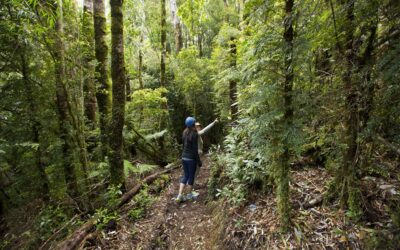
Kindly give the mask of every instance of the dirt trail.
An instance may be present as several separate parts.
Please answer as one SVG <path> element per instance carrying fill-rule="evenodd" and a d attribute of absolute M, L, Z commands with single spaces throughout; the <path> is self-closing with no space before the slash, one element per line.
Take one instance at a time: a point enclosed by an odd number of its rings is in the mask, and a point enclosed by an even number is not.
<path fill-rule="evenodd" d="M 180 168 L 174 171 L 171 175 L 171 182 L 165 191 L 161 194 L 159 199 L 151 207 L 146 217 L 134 223 L 134 227 L 135 233 L 129 247 L 131 249 L 212 249 L 209 245 L 210 240 L 211 222 L 211 210 L 206 206 L 207 186 L 209 171 L 209 162 L 206 156 L 203 160 L 203 165 L 196 180 L 195 189 L 199 194 L 198 198 L 194 201 L 188 201 L 178 205 L 174 200 L 177 194 L 180 176 L 182 175 L 182 169 Z"/>

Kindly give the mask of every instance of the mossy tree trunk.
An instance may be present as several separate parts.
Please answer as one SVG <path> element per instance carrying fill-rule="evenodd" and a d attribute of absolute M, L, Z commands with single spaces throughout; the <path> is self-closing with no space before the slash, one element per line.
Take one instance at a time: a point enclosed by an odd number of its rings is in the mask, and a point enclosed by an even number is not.
<path fill-rule="evenodd" d="M 341 206 L 349 208 L 354 217 L 359 217 L 361 214 L 361 192 L 359 188 L 359 181 L 356 173 L 358 165 L 358 157 L 359 152 L 358 141 L 360 129 L 359 111 L 360 89 L 359 82 L 356 80 L 357 60 L 356 48 L 354 42 L 354 36 L 356 29 L 355 17 L 354 13 L 355 3 L 351 0 L 338 0 L 338 7 L 342 10 L 344 14 L 342 18 L 337 21 L 341 21 L 341 25 L 336 26 L 336 21 L 335 8 L 332 0 L 330 3 L 334 25 L 337 51 L 337 56 L 339 60 L 344 60 L 343 65 L 343 72 L 341 77 L 343 84 L 343 93 L 345 98 L 344 113 L 344 126 L 345 130 L 343 136 L 343 141 L 347 148 L 343 150 L 343 156 L 341 164 L 335 174 L 335 178 L 331 185 L 329 193 L 330 198 L 337 196 L 339 198 Z M 338 34 L 344 34 L 340 38 Z"/>
<path fill-rule="evenodd" d="M 237 84 L 236 79 L 230 79 L 229 82 L 229 90 L 230 104 L 231 118 L 234 123 L 237 119 L 238 114 L 237 95 Z M 230 40 L 230 64 L 231 70 L 235 71 L 236 70 L 237 58 L 237 51 L 236 40 L 233 36 Z"/>
<path fill-rule="evenodd" d="M 110 0 L 111 12 L 112 53 L 111 72 L 113 84 L 112 85 L 112 120 L 110 134 L 110 161 L 111 183 L 115 185 L 122 185 L 122 189 L 125 190 L 124 181 L 124 173 L 123 169 L 124 165 L 123 160 L 123 135 L 122 133 L 124 124 L 125 104 L 125 79 L 126 81 L 124 66 L 124 52 L 123 29 L 123 0 Z"/>
<path fill-rule="evenodd" d="M 343 35 L 343 40 L 338 40 L 338 56 L 344 59 L 344 71 L 341 77 L 344 85 L 345 106 L 344 121 L 345 128 L 344 135 L 344 142 L 347 146 L 343 153 L 343 159 L 336 174 L 333 184 L 333 192 L 339 196 L 341 206 L 346 207 L 350 210 L 353 217 L 358 218 L 362 215 L 362 194 L 360 188 L 360 181 L 357 172 L 362 164 L 362 155 L 365 154 L 366 146 L 360 144 L 360 134 L 366 128 L 372 106 L 374 85 L 371 81 L 371 71 L 374 63 L 373 56 L 374 43 L 377 33 L 378 5 L 371 0 L 370 6 L 375 12 L 375 20 L 372 20 L 368 27 L 369 35 L 365 41 L 365 49 L 360 53 L 362 45 L 355 36 L 357 25 L 355 19 L 355 1 L 349 0 L 339 0 L 339 7 L 345 12 L 339 32 Z M 368 137 L 366 143 L 372 139 Z M 332 10 L 333 12 L 333 6 L 331 1 Z"/>
<path fill-rule="evenodd" d="M 173 25 L 174 29 L 175 49 L 175 53 L 178 54 L 182 48 L 183 44 L 182 37 L 182 30 L 180 20 L 178 16 L 177 15 L 178 8 L 177 7 L 176 0 L 170 0 L 170 7 Z"/>
<path fill-rule="evenodd" d="M 62 0 L 54 2 L 56 17 L 55 28 L 56 34 L 55 49 L 54 53 L 55 65 L 56 91 L 58 113 L 59 117 L 60 137 L 62 141 L 63 164 L 65 179 L 67 187 L 67 192 L 74 200 L 80 196 L 78 187 L 77 180 L 73 158 L 74 152 L 74 148 L 71 118 L 68 109 L 68 95 L 65 81 L 66 77 L 65 70 L 64 42 L 63 41 L 64 32 L 63 25 L 63 17 Z"/>
<path fill-rule="evenodd" d="M 345 98 L 345 107 L 346 111 L 344 119 L 345 129 L 345 141 L 347 148 L 344 153 L 343 161 L 338 173 L 341 179 L 340 192 L 340 200 L 342 206 L 349 206 L 349 209 L 356 213 L 360 213 L 360 191 L 358 187 L 358 181 L 356 176 L 357 144 L 359 124 L 358 115 L 358 98 L 358 87 L 353 78 L 354 65 L 356 56 L 353 46 L 355 28 L 354 17 L 354 1 L 349 0 L 340 2 L 342 6 L 346 10 L 346 14 L 344 22 L 342 26 L 345 39 L 344 44 L 345 71 L 342 78 L 344 84 Z"/>
<path fill-rule="evenodd" d="M 143 78 L 142 74 L 143 70 L 143 53 L 141 48 L 139 48 L 138 57 L 139 57 L 138 64 L 138 78 L 140 89 L 143 89 L 144 87 L 143 82 Z M 143 44 L 143 34 L 141 34 L 140 41 L 141 47 Z"/>
<path fill-rule="evenodd" d="M 166 75 L 165 77 L 166 69 L 165 61 L 166 57 L 166 11 L 165 0 L 160 0 L 161 6 L 161 53 L 160 70 L 161 68 L 160 75 L 160 85 L 161 87 L 165 87 L 166 83 Z"/>
<path fill-rule="evenodd" d="M 283 129 L 292 127 L 293 121 L 293 105 L 292 107 L 294 74 L 293 67 L 293 40 L 294 36 L 293 27 L 293 12 L 294 0 L 285 0 L 284 15 L 285 13 L 284 22 L 284 32 L 283 36 L 285 44 L 284 47 L 284 81 L 283 92 L 284 106 Z M 289 180 L 290 178 L 289 174 L 290 168 L 290 148 L 287 136 L 281 135 L 283 138 L 283 151 L 278 162 L 277 177 L 277 200 L 278 210 L 282 228 L 285 232 L 287 230 L 290 224 Z"/>
<path fill-rule="evenodd" d="M 95 56 L 93 51 L 94 46 L 93 15 L 93 0 L 84 0 L 83 17 L 83 33 L 85 41 L 84 52 L 84 68 L 85 66 L 84 91 L 85 115 L 92 125 L 95 125 L 96 121 L 96 92 L 94 80 L 94 72 L 95 74 L 94 65 Z"/>
<path fill-rule="evenodd" d="M 94 0 L 93 4 L 94 16 L 93 14 L 94 22 L 95 53 L 97 62 L 96 69 L 95 78 L 97 87 L 96 96 L 98 105 L 99 115 L 100 135 L 100 139 L 102 147 L 102 153 L 104 158 L 108 153 L 108 126 L 111 110 L 111 85 L 109 80 L 108 69 L 108 47 L 106 41 L 106 22 L 105 13 L 104 0 Z"/>

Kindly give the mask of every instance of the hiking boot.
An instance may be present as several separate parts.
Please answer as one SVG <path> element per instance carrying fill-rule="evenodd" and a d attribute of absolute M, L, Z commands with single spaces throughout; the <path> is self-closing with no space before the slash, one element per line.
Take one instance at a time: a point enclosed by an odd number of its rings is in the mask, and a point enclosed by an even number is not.
<path fill-rule="evenodd" d="M 185 197 L 182 195 L 178 195 L 175 200 L 177 203 L 181 203 L 185 201 Z"/>
<path fill-rule="evenodd" d="M 186 195 L 186 200 L 187 200 L 191 201 L 196 199 L 198 195 L 198 193 L 192 192 Z"/>

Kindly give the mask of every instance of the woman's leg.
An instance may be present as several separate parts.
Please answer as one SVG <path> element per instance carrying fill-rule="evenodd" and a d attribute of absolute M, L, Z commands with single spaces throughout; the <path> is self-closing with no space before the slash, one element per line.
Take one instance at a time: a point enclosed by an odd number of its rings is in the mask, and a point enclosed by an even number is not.
<path fill-rule="evenodd" d="M 185 186 L 185 184 L 181 183 L 180 184 L 178 196 L 181 196 L 183 192 L 183 190 Z"/>
<path fill-rule="evenodd" d="M 195 175 L 196 169 L 196 161 L 194 160 L 189 163 L 187 167 L 188 167 L 188 180 L 187 184 L 189 185 L 190 192 L 192 190 L 194 182 Z"/>
<path fill-rule="evenodd" d="M 184 188 L 187 183 L 189 179 L 189 169 L 190 161 L 182 160 L 183 170 L 184 170 L 184 174 L 181 179 L 180 183 L 178 196 L 182 195 Z"/>

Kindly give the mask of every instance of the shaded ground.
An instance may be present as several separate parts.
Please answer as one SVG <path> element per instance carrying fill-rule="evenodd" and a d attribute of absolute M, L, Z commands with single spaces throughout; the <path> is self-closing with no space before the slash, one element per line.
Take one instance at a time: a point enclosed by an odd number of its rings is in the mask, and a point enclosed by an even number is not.
<path fill-rule="evenodd" d="M 218 249 L 400 249 L 391 243 L 399 233 L 391 220 L 387 205 L 394 196 L 398 195 L 400 190 L 400 183 L 396 181 L 388 182 L 381 178 L 367 177 L 362 179 L 363 190 L 365 199 L 363 203 L 366 215 L 360 223 L 355 223 L 345 211 L 341 209 L 337 203 L 324 205 L 320 204 L 312 207 L 305 207 L 308 203 L 325 192 L 327 181 L 332 178 L 324 168 L 305 168 L 292 171 L 291 194 L 292 213 L 291 215 L 293 227 L 289 233 L 283 234 L 279 232 L 279 221 L 276 206 L 275 193 L 262 194 L 254 191 L 250 196 L 247 204 L 237 209 L 231 209 L 228 202 L 220 205 L 224 212 L 218 215 L 218 220 L 223 222 L 214 242 L 219 243 Z"/>
<path fill-rule="evenodd" d="M 195 189 L 199 194 L 198 199 L 194 201 L 177 204 L 174 200 L 177 194 L 179 182 L 182 172 L 181 167 L 171 173 L 171 182 L 148 210 L 145 217 L 134 222 L 125 217 L 119 222 L 118 229 L 109 233 L 105 236 L 107 249 L 212 249 L 209 245 L 211 222 L 211 210 L 206 206 L 207 184 L 209 173 L 209 162 L 207 158 L 204 158 L 202 167 L 196 180 Z"/>

